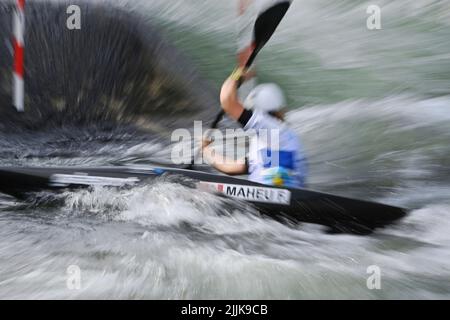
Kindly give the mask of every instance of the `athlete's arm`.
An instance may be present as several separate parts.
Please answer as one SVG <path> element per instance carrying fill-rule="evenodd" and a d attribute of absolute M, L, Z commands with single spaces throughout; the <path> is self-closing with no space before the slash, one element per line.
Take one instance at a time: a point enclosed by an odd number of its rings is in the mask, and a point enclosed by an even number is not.
<path fill-rule="evenodd" d="M 202 146 L 203 156 L 206 161 L 212 166 L 216 169 L 226 174 L 231 175 L 235 175 L 246 174 L 248 171 L 248 166 L 246 161 L 240 160 L 236 160 L 228 158 L 225 156 L 214 151 L 208 146 L 212 141 L 204 140 Z"/>
<path fill-rule="evenodd" d="M 238 82 L 234 76 L 232 75 L 223 83 L 220 95 L 220 99 L 222 107 L 225 112 L 230 117 L 235 120 L 238 120 L 242 114 L 244 110 L 243 106 L 240 102 L 238 98 L 237 87 Z"/>

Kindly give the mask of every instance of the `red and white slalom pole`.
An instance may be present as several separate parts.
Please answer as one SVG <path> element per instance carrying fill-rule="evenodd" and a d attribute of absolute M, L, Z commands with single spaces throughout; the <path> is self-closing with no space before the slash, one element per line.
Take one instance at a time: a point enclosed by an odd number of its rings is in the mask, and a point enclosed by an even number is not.
<path fill-rule="evenodd" d="M 25 0 L 16 0 L 16 10 L 14 11 L 13 24 L 13 40 L 14 52 L 13 75 L 13 104 L 16 108 L 18 112 L 24 112 L 24 45 L 25 23 Z"/>

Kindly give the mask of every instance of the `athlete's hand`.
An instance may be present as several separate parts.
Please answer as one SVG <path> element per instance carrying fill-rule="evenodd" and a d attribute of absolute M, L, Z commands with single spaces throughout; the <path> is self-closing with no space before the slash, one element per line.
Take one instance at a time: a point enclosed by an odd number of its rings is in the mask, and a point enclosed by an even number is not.
<path fill-rule="evenodd" d="M 203 150 L 207 147 L 213 142 L 211 138 L 209 136 L 205 135 L 202 140 L 201 145 L 201 149 Z"/>
<path fill-rule="evenodd" d="M 244 82 L 250 80 L 255 77 L 256 77 L 256 70 L 252 69 L 248 69 L 243 75 L 243 77 L 242 81 Z"/>

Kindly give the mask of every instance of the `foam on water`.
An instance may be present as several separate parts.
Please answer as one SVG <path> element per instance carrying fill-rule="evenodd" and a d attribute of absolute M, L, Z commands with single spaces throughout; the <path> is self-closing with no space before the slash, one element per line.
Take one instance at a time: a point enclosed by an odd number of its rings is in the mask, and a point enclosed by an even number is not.
<path fill-rule="evenodd" d="M 103 297 L 126 298 L 322 298 L 376 298 L 380 294 L 366 289 L 367 267 L 371 265 L 379 266 L 383 273 L 383 298 L 409 297 L 436 298 L 446 297 L 446 284 L 436 286 L 438 279 L 450 275 L 450 268 L 442 268 L 450 258 L 447 250 L 450 240 L 448 232 L 449 205 L 431 206 L 415 211 L 398 225 L 381 231 L 370 237 L 325 235 L 318 227 L 305 225 L 289 226 L 248 214 L 238 207 L 225 216 L 219 204 L 222 200 L 208 194 L 193 194 L 189 189 L 168 183 L 163 183 L 126 191 L 114 191 L 100 188 L 66 194 L 58 219 L 47 219 L 47 225 L 31 219 L 19 219 L 21 227 L 10 221 L 2 229 L 1 236 L 14 239 L 14 252 L 3 246 L 1 253 L 4 262 L 2 288 L 10 288 L 1 295 L 17 298 L 99 298 Z M 82 289 L 78 291 L 66 290 L 64 270 L 73 263 L 82 269 Z"/>

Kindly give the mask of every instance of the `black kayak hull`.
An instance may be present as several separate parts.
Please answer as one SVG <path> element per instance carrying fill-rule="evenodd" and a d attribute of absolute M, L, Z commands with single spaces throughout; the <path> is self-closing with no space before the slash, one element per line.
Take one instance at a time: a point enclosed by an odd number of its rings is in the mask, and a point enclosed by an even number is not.
<path fill-rule="evenodd" d="M 114 187 L 121 187 L 140 183 L 163 176 L 183 177 L 186 183 L 195 188 L 205 191 L 210 191 L 232 198 L 236 198 L 251 203 L 263 214 L 278 219 L 319 224 L 328 227 L 330 231 L 344 233 L 367 234 L 378 228 L 394 223 L 406 215 L 405 209 L 383 204 L 349 198 L 303 189 L 272 187 L 237 178 L 197 171 L 160 167 L 111 167 L 89 168 L 47 168 L 5 167 L 0 169 L 0 192 L 19 198 L 25 198 L 34 192 L 47 191 L 57 192 L 62 190 L 84 188 L 95 185 Z"/>

